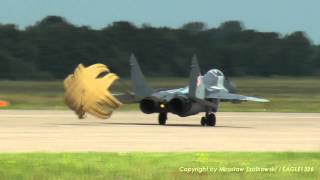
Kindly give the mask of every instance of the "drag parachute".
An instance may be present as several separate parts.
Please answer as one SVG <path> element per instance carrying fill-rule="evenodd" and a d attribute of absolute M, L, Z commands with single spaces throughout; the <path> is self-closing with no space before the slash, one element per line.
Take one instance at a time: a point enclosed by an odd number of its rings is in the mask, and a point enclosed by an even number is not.
<path fill-rule="evenodd" d="M 64 81 L 65 97 L 64 95 L 66 105 L 71 109 L 77 114 L 79 118 L 84 118 L 86 112 L 97 117 L 105 119 L 109 118 L 114 110 L 120 107 L 122 103 L 111 94 L 109 88 L 119 77 L 115 74 L 110 72 L 107 66 L 103 64 L 96 64 L 86 67 L 81 64 L 75 69 L 73 74 L 69 75 Z"/>

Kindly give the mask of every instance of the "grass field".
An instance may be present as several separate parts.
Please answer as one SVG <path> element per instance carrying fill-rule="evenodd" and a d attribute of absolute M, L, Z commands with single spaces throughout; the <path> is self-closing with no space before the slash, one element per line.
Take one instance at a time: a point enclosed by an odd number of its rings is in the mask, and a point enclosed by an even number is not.
<path fill-rule="evenodd" d="M 33 153 L 11 154 L 0 154 L 0 179 L 8 179 L 12 180 L 17 179 L 113 179 L 216 179 L 300 179 L 320 179 L 320 153 L 295 153 L 291 152 L 275 153 L 234 153 L 216 152 L 214 153 Z M 270 170 L 267 172 L 261 172 L 262 168 Z"/>
<path fill-rule="evenodd" d="M 247 102 L 240 104 L 222 103 L 220 111 L 256 111 L 279 112 L 320 112 L 320 80 L 317 78 L 297 78 L 279 77 L 265 78 L 247 77 L 245 78 L 230 78 L 237 86 L 240 94 L 262 97 L 272 101 L 269 103 L 263 103 Z M 24 81 L 26 82 L 16 81 L 0 81 L 0 99 L 6 100 L 10 101 L 12 105 L 6 109 L 66 109 L 63 102 L 63 86 L 62 81 L 44 82 Z M 188 81 L 187 79 L 172 78 L 160 79 L 148 79 L 152 86 L 158 88 L 171 88 L 180 87 L 186 85 Z M 137 105 L 126 105 L 121 108 L 123 110 L 136 110 L 138 109 Z M 130 84 L 128 80 L 123 80 L 123 84 Z"/>

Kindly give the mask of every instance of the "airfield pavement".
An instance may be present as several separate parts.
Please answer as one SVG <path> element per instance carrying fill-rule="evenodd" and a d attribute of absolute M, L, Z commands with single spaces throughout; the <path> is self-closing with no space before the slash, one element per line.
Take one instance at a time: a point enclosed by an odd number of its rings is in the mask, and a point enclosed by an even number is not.
<path fill-rule="evenodd" d="M 139 112 L 132 111 L 124 112 L 115 112 L 111 118 L 106 120 L 102 120 L 92 117 L 86 119 L 80 120 L 70 111 L 50 111 L 2 110 L 0 113 L 0 152 L 75 152 L 94 151 L 117 152 L 130 152 L 134 151 L 147 152 L 163 152 L 212 151 L 320 151 L 320 113 L 233 113 L 225 112 L 217 113 L 217 127 L 202 127 L 199 122 L 202 115 L 198 115 L 185 118 L 181 118 L 174 115 L 169 115 L 168 119 L 167 126 L 159 126 L 157 123 L 157 115 L 146 115 Z"/>

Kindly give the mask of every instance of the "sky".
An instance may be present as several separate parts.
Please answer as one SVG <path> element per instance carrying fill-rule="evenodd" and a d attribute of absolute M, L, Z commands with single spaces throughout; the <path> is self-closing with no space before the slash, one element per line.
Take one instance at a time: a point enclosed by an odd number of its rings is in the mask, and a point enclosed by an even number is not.
<path fill-rule="evenodd" d="M 278 32 L 284 35 L 297 31 L 304 31 L 314 44 L 320 44 L 320 25 L 319 21 L 320 13 L 319 9 L 320 5 L 320 0 L 215 0 L 113 0 L 0 0 L 0 24 L 15 23 L 22 29 L 29 25 L 31 25 L 48 15 L 56 15 L 65 17 L 70 22 L 76 25 L 87 25 L 95 29 L 103 28 L 114 21 L 124 20 L 130 21 L 139 26 L 144 23 L 148 23 L 155 27 L 166 26 L 176 28 L 187 22 L 194 21 L 201 21 L 206 23 L 210 27 L 218 27 L 222 22 L 230 20 L 240 20 L 247 29 L 254 29 L 265 32 Z"/>

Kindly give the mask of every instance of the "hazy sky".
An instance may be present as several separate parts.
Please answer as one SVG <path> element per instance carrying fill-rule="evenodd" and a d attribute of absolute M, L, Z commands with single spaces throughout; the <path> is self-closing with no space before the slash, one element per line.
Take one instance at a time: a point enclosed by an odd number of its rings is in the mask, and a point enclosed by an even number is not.
<path fill-rule="evenodd" d="M 20 28 L 33 24 L 37 21 L 48 15 L 57 15 L 66 17 L 67 20 L 76 25 L 88 25 L 94 28 L 101 28 L 114 21 L 119 20 L 127 20 L 139 25 L 145 22 L 149 23 L 154 26 L 161 26 L 180 27 L 184 22 L 195 21 L 202 21 L 206 23 L 211 27 L 216 27 L 222 22 L 228 20 L 241 20 L 244 24 L 246 28 L 255 29 L 262 31 L 273 31 L 285 34 L 300 30 L 305 31 L 310 38 L 316 43 L 320 44 L 320 25 L 319 21 L 320 13 L 320 0 L 215 0 L 119 0 L 0 0 L 0 23 L 13 23 L 18 24 Z"/>

